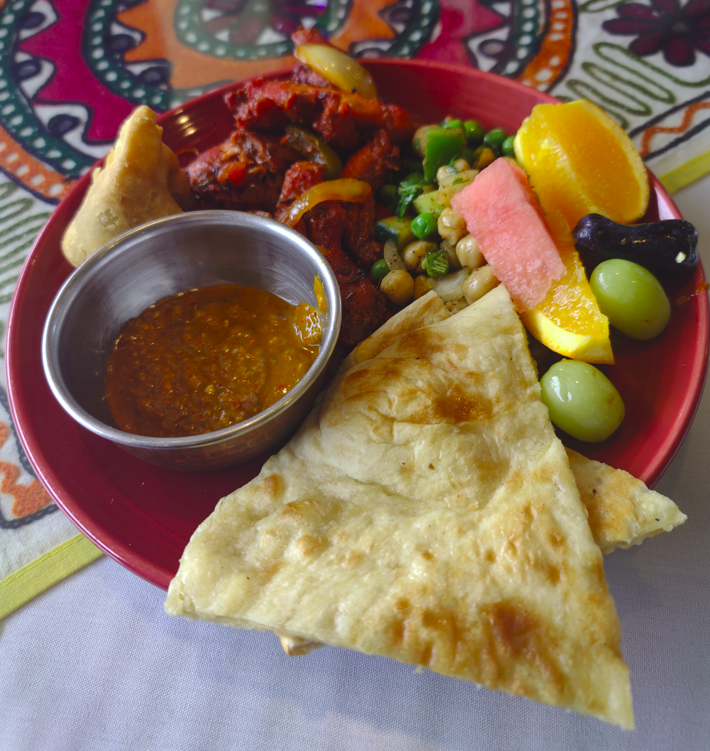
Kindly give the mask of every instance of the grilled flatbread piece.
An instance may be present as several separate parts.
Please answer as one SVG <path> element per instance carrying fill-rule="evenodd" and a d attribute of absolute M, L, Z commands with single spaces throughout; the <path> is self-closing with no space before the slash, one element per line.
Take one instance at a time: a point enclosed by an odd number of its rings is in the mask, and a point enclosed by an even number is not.
<path fill-rule="evenodd" d="M 586 507 L 593 536 L 603 553 L 609 553 L 618 547 L 627 548 L 663 531 L 669 532 L 675 527 L 685 522 L 687 518 L 672 500 L 650 489 L 641 481 L 624 471 L 587 458 L 568 448 L 567 453 L 582 500 Z M 365 359 L 373 357 L 406 333 L 446 319 L 451 315 L 438 295 L 432 291 L 400 311 L 372 335 L 356 347 L 344 363 L 344 368 L 349 368 Z M 285 651 L 291 654 L 295 648 L 284 645 Z"/>
<path fill-rule="evenodd" d="M 596 541 L 603 553 L 608 553 L 618 547 L 627 548 L 663 531 L 669 531 L 686 521 L 687 517 L 670 499 L 650 489 L 642 482 L 623 470 L 612 468 L 605 464 L 587 458 L 570 449 L 566 449 L 582 500 L 588 511 L 589 523 Z"/>
<path fill-rule="evenodd" d="M 588 519 L 595 541 L 606 555 L 618 547 L 627 548 L 663 531 L 669 531 L 686 521 L 687 517 L 670 499 L 650 489 L 642 482 L 624 471 L 585 457 L 572 449 L 566 449 L 577 486 L 588 513 Z M 382 327 L 354 349 L 344 364 L 351 366 L 377 354 L 409 331 L 444 320 L 451 315 L 437 294 L 430 292 L 395 315 Z M 290 656 L 301 656 L 324 645 L 318 642 L 281 636 L 282 649 Z"/>
<path fill-rule="evenodd" d="M 523 330 L 506 289 L 501 285 L 474 305 L 440 323 L 411 332 L 391 346 L 338 377 L 288 445 L 267 462 L 258 478 L 222 500 L 190 540 L 168 593 L 166 612 L 245 628 L 267 630 L 302 643 L 317 642 L 382 656 L 594 716 L 630 729 L 633 725 L 628 671 L 620 652 L 620 627 L 605 580 L 600 550 L 594 541 L 563 446 L 556 437 L 544 406 Z"/>
<path fill-rule="evenodd" d="M 404 335 L 424 326 L 436 323 L 450 317 L 450 313 L 437 293 L 431 290 L 430 292 L 411 303 L 393 316 L 381 326 L 371 335 L 356 346 L 353 350 L 344 360 L 340 368 L 341 372 L 345 372 L 359 363 L 374 357 L 389 346 L 393 344 Z"/>

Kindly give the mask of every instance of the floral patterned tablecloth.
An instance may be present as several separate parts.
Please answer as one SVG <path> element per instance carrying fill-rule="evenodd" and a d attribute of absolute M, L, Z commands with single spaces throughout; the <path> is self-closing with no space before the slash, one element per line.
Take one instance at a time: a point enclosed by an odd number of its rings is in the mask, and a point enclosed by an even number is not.
<path fill-rule="evenodd" d="M 4 334 L 12 293 L 23 262 L 39 229 L 75 181 L 107 152 L 121 122 L 140 103 L 162 112 L 220 85 L 288 66 L 293 60 L 289 35 L 299 25 L 316 26 L 336 45 L 359 57 L 415 57 L 475 67 L 518 80 L 565 100 L 585 97 L 605 108 L 627 130 L 647 164 L 672 193 L 710 171 L 710 0 L 622 2 L 613 0 L 268 0 L 0 0 L 0 333 Z M 0 618 L 50 585 L 100 554 L 64 517 L 34 475 L 18 442 L 9 412 L 3 366 L 0 391 Z"/>

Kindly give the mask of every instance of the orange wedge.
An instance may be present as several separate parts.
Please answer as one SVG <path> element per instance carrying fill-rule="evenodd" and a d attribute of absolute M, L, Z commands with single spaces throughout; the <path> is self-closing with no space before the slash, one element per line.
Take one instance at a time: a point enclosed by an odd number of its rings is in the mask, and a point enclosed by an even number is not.
<path fill-rule="evenodd" d="M 641 218 L 646 210 L 649 198 L 649 179 L 644 164 L 629 138 L 616 122 L 597 106 L 584 99 L 570 103 L 551 105 L 537 105 L 518 131 L 515 140 L 515 153 L 518 161 L 525 170 L 541 205 L 546 214 L 556 209 L 561 211 L 572 229 L 585 214 L 599 213 L 619 223 L 630 224 Z"/>
<path fill-rule="evenodd" d="M 610 364 L 614 362 L 609 336 L 608 320 L 599 309 L 574 244 L 573 238 L 566 220 L 559 210 L 553 210 L 545 217 L 547 225 L 559 251 L 566 270 L 561 278 L 553 282 L 544 299 L 533 309 L 519 314 L 526 327 L 535 338 L 550 349 L 566 357 L 591 363 Z"/>

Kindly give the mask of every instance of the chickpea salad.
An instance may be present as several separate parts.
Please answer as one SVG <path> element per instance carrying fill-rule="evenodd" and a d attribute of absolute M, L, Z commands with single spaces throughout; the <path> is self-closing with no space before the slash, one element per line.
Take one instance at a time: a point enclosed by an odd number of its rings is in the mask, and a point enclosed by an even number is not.
<path fill-rule="evenodd" d="M 384 244 L 384 257 L 371 266 L 371 277 L 392 304 L 403 306 L 434 289 L 450 311 L 455 312 L 474 302 L 499 284 L 478 246 L 477 240 L 467 231 L 465 220 L 451 208 L 451 198 L 471 183 L 479 172 L 499 157 L 514 159 L 514 137 L 497 128 L 486 132 L 480 122 L 446 117 L 442 123 L 422 126 L 415 132 L 412 142 L 412 154 L 405 162 L 406 177 L 397 185 L 389 184 L 382 187 L 378 194 L 379 201 L 394 213 L 382 219 L 375 226 L 375 238 Z"/>

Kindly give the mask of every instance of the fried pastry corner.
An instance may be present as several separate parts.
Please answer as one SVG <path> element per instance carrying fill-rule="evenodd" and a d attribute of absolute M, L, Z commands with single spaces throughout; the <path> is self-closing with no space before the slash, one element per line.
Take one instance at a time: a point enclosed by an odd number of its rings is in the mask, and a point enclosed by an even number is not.
<path fill-rule="evenodd" d="M 162 141 L 162 128 L 157 124 L 155 112 L 145 106 L 139 106 L 122 125 L 116 143 L 105 159 L 105 167 L 94 170 L 91 185 L 81 206 L 64 234 L 61 245 L 63 254 L 72 265 L 77 267 L 105 244 L 124 232 L 148 221 L 181 212 L 192 207 L 192 195 L 186 178 L 180 168 L 176 155 Z"/>

